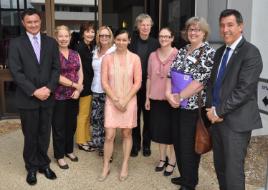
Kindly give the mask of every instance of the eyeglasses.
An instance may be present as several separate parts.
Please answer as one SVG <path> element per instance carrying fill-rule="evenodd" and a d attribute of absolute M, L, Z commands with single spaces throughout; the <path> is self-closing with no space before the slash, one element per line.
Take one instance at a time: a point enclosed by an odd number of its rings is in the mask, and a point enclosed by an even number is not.
<path fill-rule="evenodd" d="M 159 35 L 159 39 L 162 39 L 160 38 L 165 39 L 169 39 L 173 37 L 166 35 Z"/>
<path fill-rule="evenodd" d="M 194 32 L 197 33 L 201 31 L 201 29 L 194 29 L 190 28 L 186 31 L 189 33 L 190 33 Z"/>
<path fill-rule="evenodd" d="M 99 37 L 102 38 L 110 38 L 112 36 L 110 35 L 104 34 L 100 34 Z"/>

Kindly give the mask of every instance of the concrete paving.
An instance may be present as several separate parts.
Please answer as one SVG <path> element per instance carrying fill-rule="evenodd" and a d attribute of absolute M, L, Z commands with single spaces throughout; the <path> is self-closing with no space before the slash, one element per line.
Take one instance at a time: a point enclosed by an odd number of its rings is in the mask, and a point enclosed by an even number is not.
<path fill-rule="evenodd" d="M 49 149 L 49 155 L 52 161 L 51 163 L 51 167 L 56 173 L 58 177 L 56 180 L 52 181 L 45 178 L 44 175 L 38 173 L 37 176 L 38 183 L 34 186 L 29 186 L 25 181 L 26 173 L 22 156 L 23 142 L 23 136 L 20 129 L 0 136 L 0 190 L 36 190 L 52 190 L 56 189 L 65 190 L 142 190 L 177 190 L 180 186 L 173 185 L 170 181 L 171 178 L 179 175 L 177 168 L 171 177 L 164 177 L 162 173 L 158 173 L 154 172 L 154 168 L 158 160 L 158 150 L 156 145 L 152 143 L 152 153 L 151 157 L 143 157 L 140 153 L 138 157 L 130 159 L 129 170 L 129 178 L 123 182 L 119 182 L 118 177 L 120 169 L 120 164 L 122 159 L 121 142 L 120 135 L 117 135 L 114 156 L 114 160 L 111 166 L 111 173 L 105 182 L 98 182 L 96 179 L 101 170 L 102 164 L 102 159 L 98 156 L 96 152 L 87 152 L 81 151 L 75 148 L 75 152 L 79 158 L 79 162 L 73 164 L 70 160 L 66 159 L 70 168 L 67 170 L 60 169 L 53 158 L 53 151 L 51 145 Z M 202 167 L 202 162 L 198 173 L 200 174 L 199 183 L 197 190 L 218 190 L 218 185 L 216 179 L 215 174 L 208 174 Z M 260 188 L 247 185 L 247 190 L 256 190 Z"/>

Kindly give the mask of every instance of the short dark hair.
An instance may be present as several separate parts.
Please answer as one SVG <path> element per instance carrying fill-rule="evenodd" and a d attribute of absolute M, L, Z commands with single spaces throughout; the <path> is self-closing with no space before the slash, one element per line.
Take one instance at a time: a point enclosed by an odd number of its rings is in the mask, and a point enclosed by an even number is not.
<path fill-rule="evenodd" d="M 28 16 L 26 15 L 30 16 L 36 14 L 38 15 L 41 20 L 41 13 L 35 9 L 31 8 L 27 8 L 29 9 L 24 10 L 21 15 L 21 19 L 24 20 L 25 16 Z"/>
<path fill-rule="evenodd" d="M 130 37 L 130 33 L 127 29 L 123 28 L 120 28 L 115 32 L 114 37 L 115 39 L 118 35 L 126 33 L 128 35 L 128 39 L 132 38 Z"/>
<path fill-rule="evenodd" d="M 160 29 L 158 35 L 163 29 L 164 31 L 164 29 L 169 31 L 172 38 L 173 37 L 174 37 L 175 34 L 173 30 L 169 27 L 165 27 L 167 26 L 163 27 Z"/>
<path fill-rule="evenodd" d="M 227 10 L 223 10 L 221 13 L 219 19 L 219 23 L 223 17 L 231 16 L 231 15 L 235 16 L 236 20 L 236 21 L 238 24 L 242 24 L 243 22 L 243 18 L 241 14 L 238 10 L 232 9 L 225 9 Z"/>
<path fill-rule="evenodd" d="M 85 31 L 92 29 L 95 31 L 95 27 L 94 22 L 89 21 L 85 23 L 83 23 L 81 24 L 80 29 L 80 35 L 82 39 L 83 37 L 83 35 Z"/>

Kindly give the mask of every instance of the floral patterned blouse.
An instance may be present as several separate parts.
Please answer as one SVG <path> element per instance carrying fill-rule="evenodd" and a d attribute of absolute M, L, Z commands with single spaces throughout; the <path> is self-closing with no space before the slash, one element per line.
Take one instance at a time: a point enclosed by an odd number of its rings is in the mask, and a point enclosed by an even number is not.
<path fill-rule="evenodd" d="M 201 91 L 201 95 L 203 102 L 203 106 L 205 105 L 206 97 L 206 86 L 211 74 L 211 70 L 213 65 L 213 58 L 215 53 L 215 49 L 214 49 L 210 46 L 208 42 L 204 42 L 201 46 L 200 48 L 196 49 L 188 55 L 187 54 L 188 49 L 190 48 L 190 44 L 187 45 L 180 49 L 179 50 L 177 55 L 170 67 L 170 70 L 176 70 L 188 75 L 191 75 L 193 80 L 197 81 L 203 84 L 205 89 Z M 198 98 L 197 94 L 188 98 L 187 106 L 183 109 L 192 110 L 197 109 L 198 107 Z M 203 49 L 203 53 L 200 57 L 200 62 L 196 63 L 197 60 L 202 49 Z M 169 76 L 170 78 L 170 73 Z"/>
<path fill-rule="evenodd" d="M 65 58 L 61 52 L 60 55 L 60 75 L 61 75 L 67 78 L 76 83 L 77 83 L 79 79 L 78 72 L 80 68 L 80 62 L 79 55 L 77 52 L 70 49 L 69 48 L 69 52 L 68 59 Z M 64 85 L 59 84 L 55 91 L 55 99 L 58 100 L 62 100 L 71 99 L 71 95 L 72 95 L 75 89 L 72 87 L 62 86 Z"/>

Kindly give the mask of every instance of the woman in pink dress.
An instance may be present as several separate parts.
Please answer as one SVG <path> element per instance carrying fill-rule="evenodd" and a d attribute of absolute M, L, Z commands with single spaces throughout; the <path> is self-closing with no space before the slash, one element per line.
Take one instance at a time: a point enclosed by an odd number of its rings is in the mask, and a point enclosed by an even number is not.
<path fill-rule="evenodd" d="M 116 128 L 122 128 L 123 148 L 123 161 L 121 171 L 119 175 L 119 180 L 122 181 L 126 180 L 128 176 L 128 162 L 132 145 L 132 128 L 137 127 L 137 101 L 136 94 L 141 85 L 141 65 L 139 57 L 135 54 L 130 52 L 127 48 L 130 41 L 130 33 L 126 30 L 122 29 L 115 32 L 115 38 L 116 52 L 107 55 L 103 58 L 101 75 L 102 81 L 102 86 L 107 96 L 105 104 L 104 121 L 105 132 L 104 155 L 104 161 L 102 173 L 98 178 L 98 181 L 104 181 L 110 172 L 110 162 L 109 162 L 113 152 L 114 140 L 116 133 Z"/>

